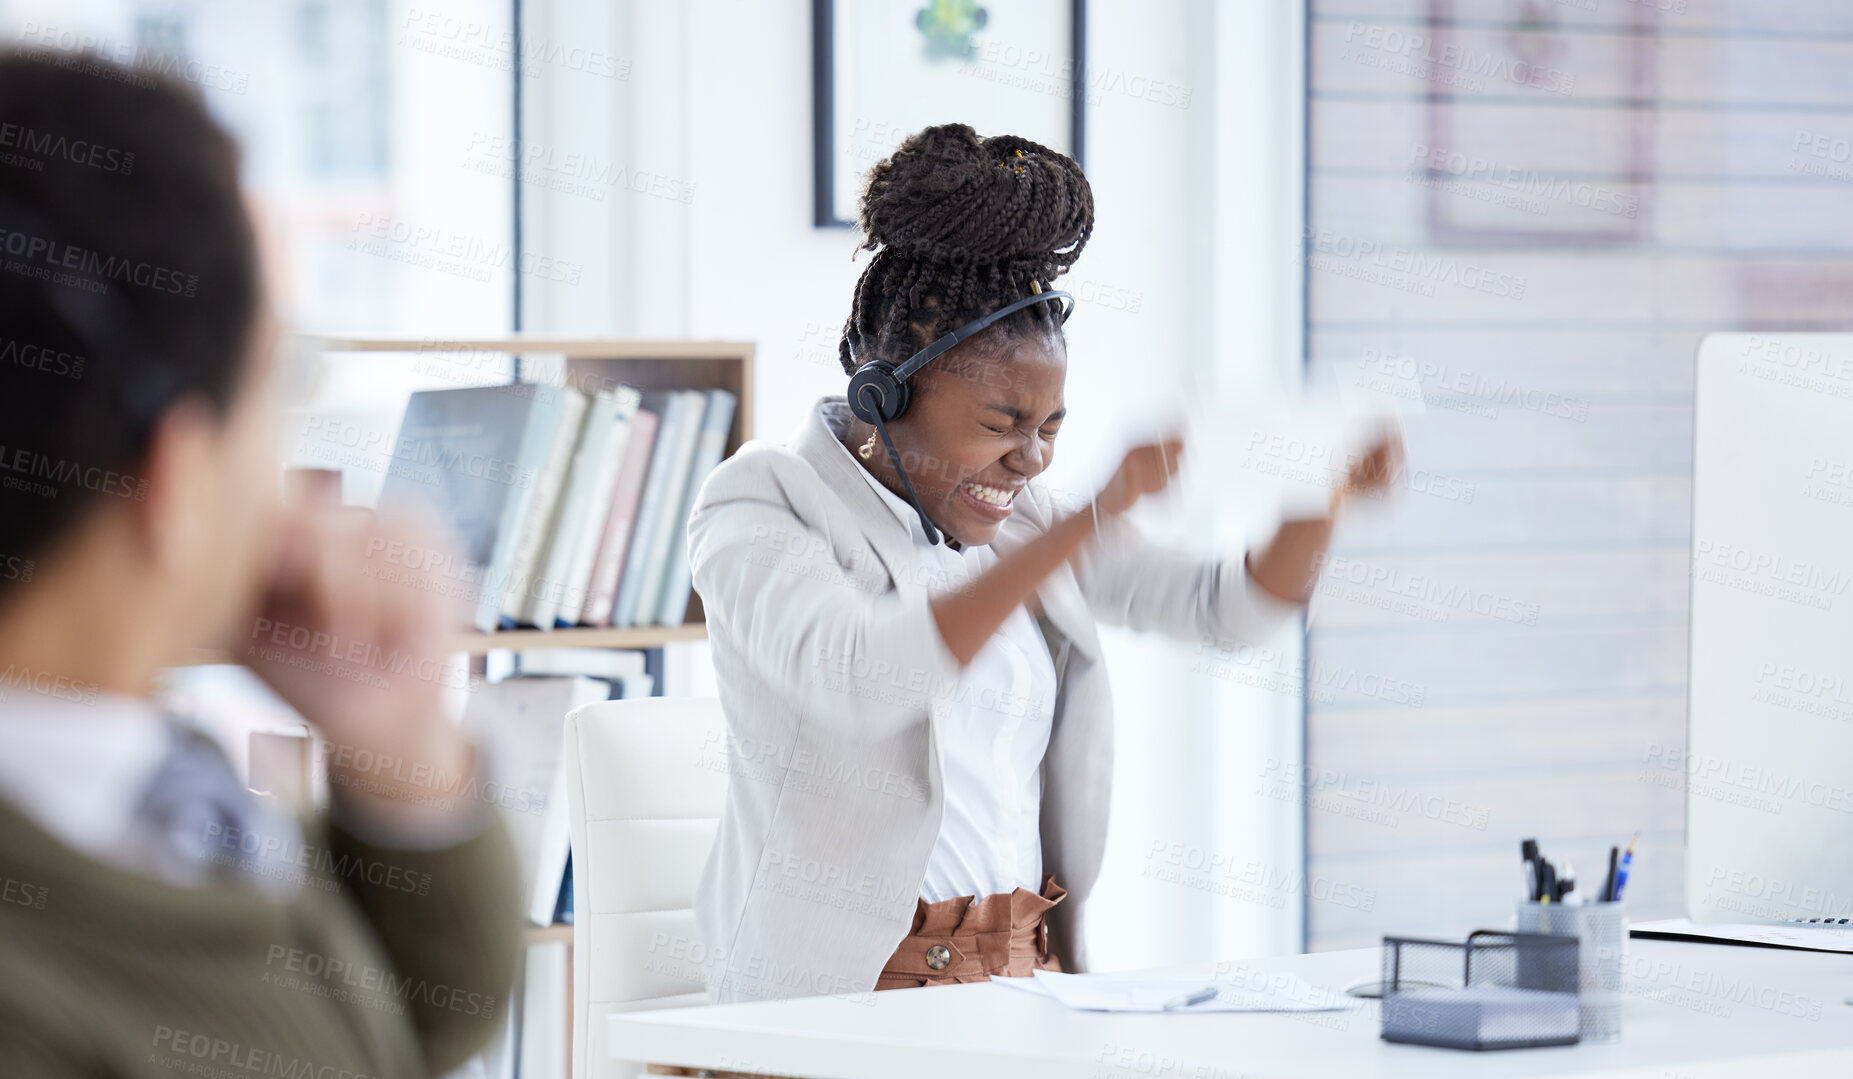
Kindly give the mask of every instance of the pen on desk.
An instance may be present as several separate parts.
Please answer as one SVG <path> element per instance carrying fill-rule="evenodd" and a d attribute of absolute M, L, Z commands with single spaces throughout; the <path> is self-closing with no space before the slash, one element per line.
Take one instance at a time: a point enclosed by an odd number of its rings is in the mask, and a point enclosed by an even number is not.
<path fill-rule="evenodd" d="M 1177 1008 L 1188 1007 L 1214 999 L 1217 995 L 1217 989 L 1213 986 L 1208 986 L 1190 993 L 1184 994 L 1173 998 L 1162 1005 L 1162 1010 L 1172 1010 Z"/>
<path fill-rule="evenodd" d="M 1627 881 L 1638 838 L 1638 831 L 1631 839 L 1629 844 L 1616 869 L 1612 897 L 1616 901 L 1620 901 Z"/>
<path fill-rule="evenodd" d="M 1617 883 L 1618 858 L 1619 852 L 1617 847 L 1611 846 L 1608 858 L 1608 868 L 1600 897 L 1601 901 L 1614 901 Z"/>
<path fill-rule="evenodd" d="M 1540 854 L 1535 839 L 1526 839 L 1521 842 L 1521 854 L 1525 875 L 1525 898 L 1529 901 L 1536 901 L 1539 897 L 1539 872 L 1537 862 Z"/>

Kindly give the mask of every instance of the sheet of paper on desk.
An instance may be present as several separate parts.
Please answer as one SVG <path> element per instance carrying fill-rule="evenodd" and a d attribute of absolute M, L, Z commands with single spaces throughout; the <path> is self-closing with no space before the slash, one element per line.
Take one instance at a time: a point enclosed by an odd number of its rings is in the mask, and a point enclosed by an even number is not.
<path fill-rule="evenodd" d="M 1348 1006 L 1341 991 L 1320 987 L 1291 974 L 1277 973 L 1239 983 L 1218 980 L 1119 975 L 1081 975 L 1036 971 L 1032 978 L 992 978 L 992 983 L 1050 998 L 1074 1010 L 1125 1012 L 1162 1012 L 1166 1003 L 1208 987 L 1217 989 L 1217 998 L 1190 1006 L 1170 1009 L 1177 1012 L 1316 1012 L 1345 1010 Z"/>
<path fill-rule="evenodd" d="M 1634 923 L 1629 927 L 1633 935 L 1651 938 L 1727 943 L 1751 944 L 1839 953 L 1853 953 L 1853 929 L 1811 925 L 1695 923 L 1687 919 Z"/>

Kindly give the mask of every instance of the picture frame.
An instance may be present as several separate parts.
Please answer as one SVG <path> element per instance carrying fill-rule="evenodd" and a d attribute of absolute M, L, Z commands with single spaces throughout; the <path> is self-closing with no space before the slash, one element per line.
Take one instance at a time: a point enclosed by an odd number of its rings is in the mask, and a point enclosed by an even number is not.
<path fill-rule="evenodd" d="M 1534 134 L 1515 124 L 1506 102 L 1570 100 L 1591 96 L 1627 101 L 1651 98 L 1658 61 L 1658 18 L 1652 4 L 1638 4 L 1614 34 L 1563 33 L 1556 7 L 1533 0 L 1508 0 L 1510 20 L 1478 19 L 1467 25 L 1455 20 L 1454 0 L 1429 0 L 1427 21 L 1433 39 L 1420 56 L 1436 82 L 1426 97 L 1422 160 L 1411 160 L 1411 180 L 1426 188 L 1424 215 L 1430 237 L 1440 244 L 1459 247 L 1620 245 L 1645 236 L 1655 184 L 1654 115 L 1642 109 L 1589 110 L 1605 123 L 1579 129 L 1581 156 L 1574 173 L 1533 150 Z"/>
<path fill-rule="evenodd" d="M 813 226 L 820 228 L 852 228 L 862 175 L 908 134 L 934 123 L 965 121 L 987 134 L 1021 134 L 1083 161 L 1087 97 L 1086 0 L 861 0 L 841 6 L 833 0 L 812 0 L 813 164 Z"/>

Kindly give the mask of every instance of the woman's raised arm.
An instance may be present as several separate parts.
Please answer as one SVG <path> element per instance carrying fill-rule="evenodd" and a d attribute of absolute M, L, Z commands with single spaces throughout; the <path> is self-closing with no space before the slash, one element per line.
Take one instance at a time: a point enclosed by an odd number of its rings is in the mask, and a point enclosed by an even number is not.
<path fill-rule="evenodd" d="M 1176 441 L 1140 446 L 1128 452 L 1112 479 L 1097 495 L 1092 509 L 1063 517 L 1041 535 L 1002 556 L 966 588 L 943 594 L 935 598 L 930 606 L 944 642 L 962 666 L 969 663 L 1015 608 L 1030 598 L 1048 576 L 1077 554 L 1094 535 L 1098 521 L 1118 516 L 1145 495 L 1162 490 L 1176 471 L 1181 442 Z"/>

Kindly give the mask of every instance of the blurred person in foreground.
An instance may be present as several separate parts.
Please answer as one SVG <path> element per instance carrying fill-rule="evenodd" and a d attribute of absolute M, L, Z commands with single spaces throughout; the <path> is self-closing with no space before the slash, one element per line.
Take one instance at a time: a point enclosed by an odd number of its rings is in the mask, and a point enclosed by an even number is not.
<path fill-rule="evenodd" d="M 443 1073 L 466 1059 L 502 1027 L 518 951 L 518 901 L 511 845 L 480 790 L 475 749 L 442 714 L 439 666 L 460 618 L 434 593 L 378 580 L 366 559 L 419 533 L 359 511 L 283 509 L 278 502 L 271 393 L 277 333 L 264 291 L 253 227 L 238 190 L 239 149 L 189 88 L 81 55 L 0 54 L 0 131 L 10 132 L 0 170 L 0 972 L 0 1076 L 152 1076 L 176 1072 L 409 1078 Z M 326 738 L 331 809 L 302 817 L 248 791 L 215 744 L 158 708 L 156 675 L 217 647 L 258 673 Z"/>

